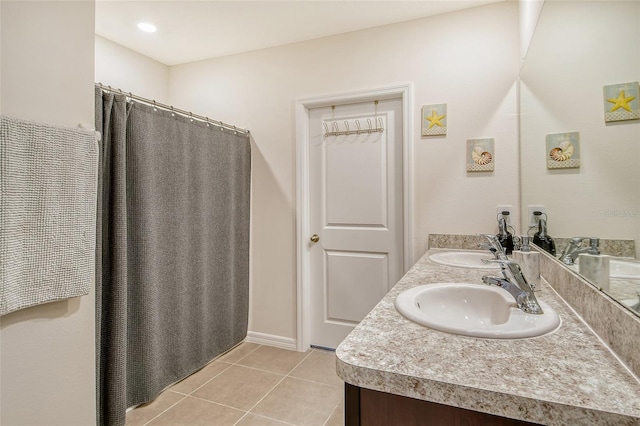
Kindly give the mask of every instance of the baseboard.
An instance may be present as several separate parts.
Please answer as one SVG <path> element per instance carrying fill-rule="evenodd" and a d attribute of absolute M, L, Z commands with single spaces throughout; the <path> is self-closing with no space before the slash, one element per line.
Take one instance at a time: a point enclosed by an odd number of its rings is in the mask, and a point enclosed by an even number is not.
<path fill-rule="evenodd" d="M 244 341 L 247 342 L 270 346 L 284 349 L 296 351 L 297 347 L 296 340 L 292 338 L 289 338 L 281 336 L 272 335 L 264 333 L 249 331 Z"/>

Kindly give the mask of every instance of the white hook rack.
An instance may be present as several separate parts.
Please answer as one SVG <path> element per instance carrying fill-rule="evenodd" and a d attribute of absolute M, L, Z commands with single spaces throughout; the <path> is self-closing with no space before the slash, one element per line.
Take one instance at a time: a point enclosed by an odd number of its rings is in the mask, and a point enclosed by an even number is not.
<path fill-rule="evenodd" d="M 372 119 L 367 117 L 367 128 L 363 129 L 358 119 L 354 120 L 357 130 L 351 130 L 348 121 L 344 121 L 345 130 L 341 130 L 338 122 L 334 121 L 329 125 L 327 122 L 323 121 L 324 133 L 324 137 L 346 135 L 358 134 L 384 133 L 384 125 L 381 117 L 377 117 L 376 123 L 376 127 L 373 127 Z"/>

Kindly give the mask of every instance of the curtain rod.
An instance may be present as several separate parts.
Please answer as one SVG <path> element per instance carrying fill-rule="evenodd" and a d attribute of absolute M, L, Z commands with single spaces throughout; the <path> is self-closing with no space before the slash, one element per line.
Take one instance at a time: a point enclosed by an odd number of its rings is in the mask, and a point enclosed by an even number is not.
<path fill-rule="evenodd" d="M 134 95 L 130 92 L 124 92 L 120 89 L 115 89 L 110 86 L 106 86 L 101 83 L 95 83 L 95 86 L 100 88 L 101 90 L 113 93 L 124 95 L 133 100 L 144 103 L 148 105 L 182 115 L 191 119 L 195 119 L 221 128 L 226 129 L 249 136 L 250 135 L 250 131 L 220 121 L 216 121 L 204 116 L 198 115 L 191 112 L 175 108 L 173 106 L 160 103 L 140 96 Z"/>

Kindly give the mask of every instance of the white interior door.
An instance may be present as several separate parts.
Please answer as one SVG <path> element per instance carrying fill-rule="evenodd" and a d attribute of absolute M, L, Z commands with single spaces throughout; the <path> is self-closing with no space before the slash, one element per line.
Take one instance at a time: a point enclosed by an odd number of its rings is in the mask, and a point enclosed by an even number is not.
<path fill-rule="evenodd" d="M 377 102 L 368 102 L 309 110 L 309 223 L 310 277 L 310 345 L 335 348 L 403 275 L 403 230 L 402 103 L 401 98 Z M 324 136 L 326 129 L 335 130 L 334 123 L 344 132 L 347 122 L 350 130 L 365 129 L 382 125 L 384 132 L 329 136 Z M 318 237 L 316 242 L 310 241 L 314 233 Z"/>

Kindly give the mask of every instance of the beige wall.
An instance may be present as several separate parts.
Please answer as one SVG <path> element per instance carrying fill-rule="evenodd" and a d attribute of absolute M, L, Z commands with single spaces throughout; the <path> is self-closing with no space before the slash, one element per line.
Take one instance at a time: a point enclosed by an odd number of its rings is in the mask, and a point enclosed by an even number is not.
<path fill-rule="evenodd" d="M 414 153 L 414 243 L 416 257 L 425 251 L 428 233 L 480 233 L 496 231 L 496 205 L 512 204 L 515 218 L 519 216 L 518 148 L 516 83 L 519 64 L 518 4 L 506 2 L 439 16 L 233 56 L 170 67 L 170 101 L 177 107 L 250 129 L 253 136 L 253 168 L 250 331 L 287 338 L 296 337 L 295 132 L 295 98 L 385 87 L 403 83 L 414 83 L 413 129 L 411 136 Z M 465 171 L 466 139 L 494 137 L 496 146 L 496 171 L 488 174 L 470 174 Z M 423 104 L 448 103 L 448 132 L 446 137 L 420 138 L 420 109 Z"/>
<path fill-rule="evenodd" d="M 43 426 L 85 426 L 95 424 L 95 358 L 94 289 L 89 296 L 36 306 L 0 317 L 0 424 L 9 426 L 24 425 Z M 19 1 L 15 2 L 3 0 L 0 4 L 1 16 L 1 87 L 0 107 L 3 114 L 33 120 L 74 127 L 81 123 L 94 125 L 93 91 L 94 61 L 93 33 L 94 29 L 94 3 L 89 1 Z"/>
<path fill-rule="evenodd" d="M 425 252 L 428 233 L 461 233 L 494 232 L 497 204 L 511 204 L 518 217 L 518 167 L 516 82 L 519 62 L 518 9 L 515 3 L 503 3 L 430 18 L 234 56 L 169 67 L 169 102 L 177 107 L 250 129 L 254 138 L 253 157 L 252 240 L 250 331 L 291 339 L 296 336 L 295 189 L 295 98 L 414 83 L 414 130 L 411 136 L 414 146 L 414 211 L 415 221 L 413 241 L 416 257 Z M 162 94 L 150 95 L 153 90 L 162 90 L 163 65 L 102 39 L 96 38 L 96 79 L 146 97 L 161 99 Z M 495 137 L 497 164 L 495 173 L 475 175 L 465 172 L 465 148 L 467 138 Z M 420 111 L 422 104 L 447 103 L 449 110 L 449 133 L 446 137 L 420 138 Z M 148 73 L 157 84 L 138 77 Z"/>
<path fill-rule="evenodd" d="M 169 67 L 104 38 L 95 35 L 95 81 L 114 88 L 163 103 L 169 103 Z"/>
<path fill-rule="evenodd" d="M 544 5 L 544 0 L 519 0 L 520 34 L 520 57 L 522 62 L 524 62 L 529 46 L 534 35 L 538 20 Z"/>

